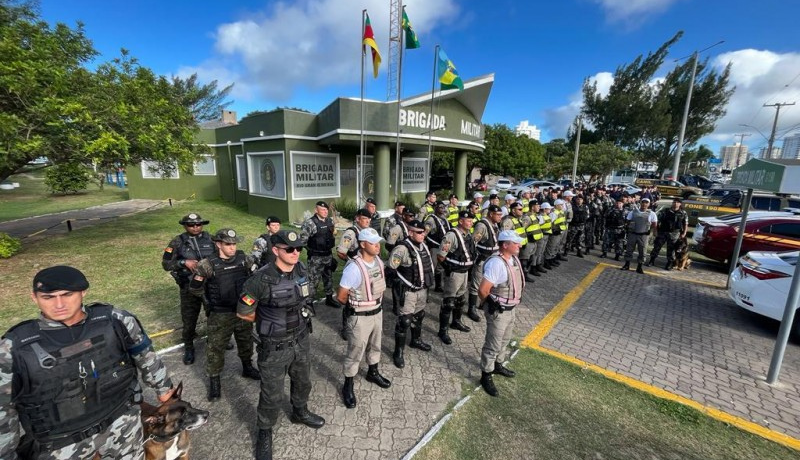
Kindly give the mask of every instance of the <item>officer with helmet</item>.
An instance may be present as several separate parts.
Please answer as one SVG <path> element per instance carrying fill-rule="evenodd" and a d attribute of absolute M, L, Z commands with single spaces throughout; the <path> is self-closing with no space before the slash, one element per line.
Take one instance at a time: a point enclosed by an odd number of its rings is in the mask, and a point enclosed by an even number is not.
<path fill-rule="evenodd" d="M 215 246 L 209 234 L 202 227 L 210 222 L 196 213 L 189 213 L 180 220 L 179 224 L 183 225 L 185 231 L 171 240 L 163 252 L 162 261 L 162 268 L 170 273 L 178 285 L 180 292 L 180 306 L 182 322 L 182 337 L 184 345 L 183 363 L 187 365 L 193 364 L 195 360 L 194 343 L 197 322 L 202 306 L 202 299 L 192 294 L 189 289 L 189 283 L 199 261 L 215 253 Z"/>

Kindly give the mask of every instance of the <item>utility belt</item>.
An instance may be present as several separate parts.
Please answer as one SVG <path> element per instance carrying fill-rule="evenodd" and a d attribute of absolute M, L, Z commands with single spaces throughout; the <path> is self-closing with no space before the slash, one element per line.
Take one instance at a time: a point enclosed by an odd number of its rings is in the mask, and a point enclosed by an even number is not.
<path fill-rule="evenodd" d="M 42 442 L 34 439 L 33 443 L 34 452 L 39 453 L 57 450 L 72 444 L 78 443 L 93 436 L 104 432 L 120 417 L 129 411 L 132 405 L 137 402 L 135 397 L 138 395 L 138 402 L 141 402 L 141 395 L 135 394 L 132 401 L 125 401 L 107 417 L 103 420 L 78 432 L 51 438 L 46 442 Z"/>
<path fill-rule="evenodd" d="M 502 313 L 506 311 L 510 311 L 514 309 L 516 305 L 503 305 L 496 299 L 491 296 L 486 298 L 485 304 L 486 308 L 488 314 L 492 315 L 495 313 Z"/>
<path fill-rule="evenodd" d="M 324 257 L 331 256 L 331 250 L 326 251 L 322 251 L 310 249 L 308 249 L 308 256 L 311 257 Z"/>
<path fill-rule="evenodd" d="M 349 316 L 374 316 L 382 311 L 382 308 L 379 304 L 376 309 L 365 311 L 357 311 L 352 307 L 348 306 L 346 313 Z"/>
<path fill-rule="evenodd" d="M 258 351 L 279 351 L 286 348 L 291 348 L 298 344 L 303 339 L 308 336 L 310 327 L 306 327 L 297 335 L 290 339 L 286 339 L 286 338 L 278 340 L 271 338 L 270 336 L 258 335 L 259 342 L 257 346 Z"/>

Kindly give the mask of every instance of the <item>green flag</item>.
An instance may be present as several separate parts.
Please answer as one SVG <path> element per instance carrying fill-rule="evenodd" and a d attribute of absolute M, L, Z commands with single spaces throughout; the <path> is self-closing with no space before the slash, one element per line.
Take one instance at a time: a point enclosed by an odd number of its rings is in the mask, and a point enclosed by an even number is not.
<path fill-rule="evenodd" d="M 402 27 L 404 31 L 405 35 L 405 49 L 413 49 L 420 48 L 420 44 L 416 34 L 409 20 L 404 7 L 402 17 Z"/>

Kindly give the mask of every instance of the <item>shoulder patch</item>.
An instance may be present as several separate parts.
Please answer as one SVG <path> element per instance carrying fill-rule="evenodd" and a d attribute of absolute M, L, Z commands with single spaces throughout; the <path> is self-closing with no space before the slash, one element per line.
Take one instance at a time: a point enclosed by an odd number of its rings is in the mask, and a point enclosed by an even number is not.
<path fill-rule="evenodd" d="M 240 300 L 244 303 L 249 306 L 252 306 L 255 302 L 256 300 L 249 295 L 247 294 L 246 294 L 242 296 Z"/>

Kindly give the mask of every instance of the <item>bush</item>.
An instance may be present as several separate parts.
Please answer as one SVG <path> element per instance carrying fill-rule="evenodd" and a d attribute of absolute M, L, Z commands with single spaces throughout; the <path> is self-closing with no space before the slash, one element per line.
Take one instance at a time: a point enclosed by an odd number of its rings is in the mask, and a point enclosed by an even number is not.
<path fill-rule="evenodd" d="M 409 192 L 404 194 L 400 195 L 398 200 L 404 204 L 405 204 L 406 208 L 412 211 L 416 215 L 419 211 L 419 207 L 417 203 L 416 204 L 413 197 Z"/>
<path fill-rule="evenodd" d="M 22 245 L 20 240 L 9 235 L 5 233 L 0 232 L 0 258 L 9 258 L 21 250 Z"/>
<path fill-rule="evenodd" d="M 87 188 L 92 177 L 91 172 L 81 164 L 76 162 L 71 162 L 54 165 L 46 170 L 44 184 L 53 193 L 59 193 L 63 194 L 72 193 L 76 193 Z"/>
<path fill-rule="evenodd" d="M 350 220 L 354 220 L 356 212 L 358 211 L 358 207 L 356 202 L 352 200 L 346 198 L 342 198 L 331 203 L 332 207 L 339 215 L 342 218 Z"/>

